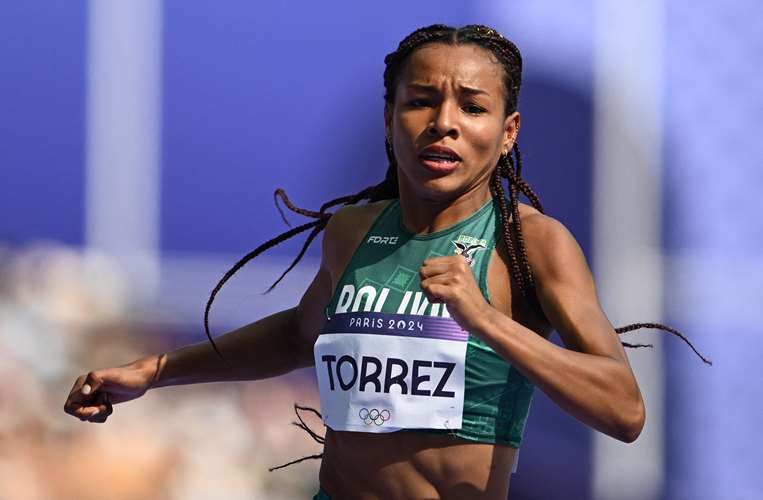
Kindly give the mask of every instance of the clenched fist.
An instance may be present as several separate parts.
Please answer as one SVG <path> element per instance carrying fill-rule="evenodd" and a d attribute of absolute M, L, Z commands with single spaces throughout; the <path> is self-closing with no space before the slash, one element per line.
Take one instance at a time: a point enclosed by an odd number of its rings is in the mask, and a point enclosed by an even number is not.
<path fill-rule="evenodd" d="M 113 404 L 125 402 L 142 396 L 151 386 L 159 366 L 160 356 L 152 356 L 123 366 L 92 371 L 77 378 L 68 396 L 64 406 L 65 412 L 83 421 L 103 423 L 113 411 Z"/>
<path fill-rule="evenodd" d="M 449 314 L 461 327 L 468 331 L 474 331 L 478 318 L 491 308 L 490 304 L 484 298 L 475 280 L 471 267 L 463 256 L 459 255 L 435 257 L 424 261 L 419 271 L 421 282 L 420 286 L 430 303 L 442 303 L 446 304 Z"/>

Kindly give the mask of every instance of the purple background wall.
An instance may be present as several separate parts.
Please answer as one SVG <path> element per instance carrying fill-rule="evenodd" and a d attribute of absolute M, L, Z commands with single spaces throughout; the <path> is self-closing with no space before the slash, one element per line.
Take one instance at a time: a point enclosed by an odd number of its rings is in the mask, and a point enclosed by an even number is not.
<path fill-rule="evenodd" d="M 4 3 L 0 8 L 0 61 L 3 67 L 0 83 L 0 207 L 0 240 L 20 245 L 37 238 L 51 239 L 74 245 L 82 244 L 84 212 L 85 78 L 86 3 L 74 1 L 67 6 L 38 1 Z"/>

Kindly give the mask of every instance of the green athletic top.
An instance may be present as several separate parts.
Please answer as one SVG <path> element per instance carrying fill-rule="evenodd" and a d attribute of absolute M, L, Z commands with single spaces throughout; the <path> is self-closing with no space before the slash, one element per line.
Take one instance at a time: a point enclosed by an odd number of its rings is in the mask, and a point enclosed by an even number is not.
<path fill-rule="evenodd" d="M 419 268 L 428 257 L 464 254 L 471 263 L 475 278 L 485 299 L 491 302 L 487 286 L 487 273 L 490 256 L 501 233 L 498 201 L 494 198 L 468 217 L 442 230 L 429 234 L 415 235 L 403 227 L 399 200 L 395 199 L 387 205 L 374 222 L 348 264 L 325 311 L 327 318 L 347 310 L 347 297 L 341 295 L 347 284 L 358 290 L 369 285 L 375 288 L 374 296 L 382 297 L 374 308 L 375 312 L 440 316 L 449 316 L 444 304 L 429 304 L 420 288 Z M 533 394 L 534 386 L 528 379 L 478 338 L 469 333 L 465 361 L 465 386 L 462 429 L 402 429 L 408 431 L 450 434 L 474 441 L 507 445 L 519 448 Z"/>

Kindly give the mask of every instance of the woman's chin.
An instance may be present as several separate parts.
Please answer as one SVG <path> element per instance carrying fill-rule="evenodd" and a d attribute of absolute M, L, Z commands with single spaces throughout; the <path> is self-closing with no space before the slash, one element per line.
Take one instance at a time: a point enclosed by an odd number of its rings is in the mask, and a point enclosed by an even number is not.
<path fill-rule="evenodd" d="M 408 190 L 418 199 L 436 202 L 449 202 L 460 195 L 464 190 L 462 184 L 454 179 L 445 177 L 436 178 L 423 180 Z"/>
<path fill-rule="evenodd" d="M 457 162 L 457 167 L 446 173 L 433 173 L 420 164 L 416 163 L 406 168 L 399 168 L 401 189 L 420 199 L 445 202 L 452 200 L 468 189 L 466 185 L 470 183 L 463 176 L 462 162 Z"/>

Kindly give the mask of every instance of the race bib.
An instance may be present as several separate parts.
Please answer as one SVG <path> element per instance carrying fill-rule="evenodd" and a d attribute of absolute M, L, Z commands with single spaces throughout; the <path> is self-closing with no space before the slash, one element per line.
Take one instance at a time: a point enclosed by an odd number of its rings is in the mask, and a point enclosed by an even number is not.
<path fill-rule="evenodd" d="M 428 316 L 365 312 L 335 314 L 329 321 L 314 345 L 315 363 L 319 385 L 322 416 L 325 424 L 335 430 L 383 433 L 408 428 L 459 429 L 462 424 L 464 392 L 464 366 L 468 335 L 452 318 Z"/>

